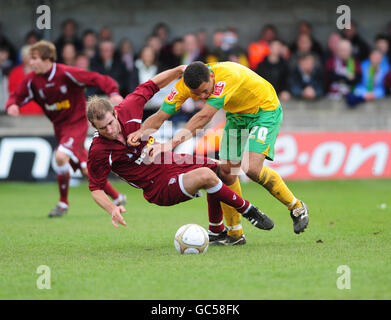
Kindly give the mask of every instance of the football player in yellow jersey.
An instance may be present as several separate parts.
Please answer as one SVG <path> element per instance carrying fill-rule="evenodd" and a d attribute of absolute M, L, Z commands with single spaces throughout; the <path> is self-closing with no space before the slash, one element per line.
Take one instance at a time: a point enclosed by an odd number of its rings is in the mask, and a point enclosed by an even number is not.
<path fill-rule="evenodd" d="M 175 87 L 166 98 L 160 110 L 145 121 L 141 129 L 128 137 L 128 143 L 136 146 L 146 130 L 156 130 L 172 115 L 179 111 L 180 107 L 189 96 L 195 100 L 201 99 L 205 101 L 203 108 L 189 120 L 185 127 L 181 130 L 168 142 L 151 146 L 149 153 L 152 159 L 162 152 L 171 151 L 178 145 L 193 136 L 197 129 L 203 128 L 212 118 L 217 111 L 222 108 L 226 111 L 226 121 L 219 149 L 219 157 L 222 162 L 220 172 L 223 181 L 241 196 L 240 184 L 238 178 L 240 166 L 248 177 L 264 187 L 275 197 L 287 207 L 291 216 L 295 233 L 302 233 L 308 224 L 308 210 L 306 205 L 294 196 L 277 172 L 263 165 L 265 159 L 274 160 L 274 146 L 282 120 L 283 112 L 275 90 L 270 83 L 249 69 L 239 64 L 232 62 L 224 62 L 206 65 L 202 62 L 196 61 L 187 66 L 183 77 L 177 83 Z M 240 214 L 228 206 L 222 206 L 228 228 L 228 232 L 216 235 L 209 235 L 211 243 L 230 245 L 242 244 L 246 242 L 240 222 Z"/>

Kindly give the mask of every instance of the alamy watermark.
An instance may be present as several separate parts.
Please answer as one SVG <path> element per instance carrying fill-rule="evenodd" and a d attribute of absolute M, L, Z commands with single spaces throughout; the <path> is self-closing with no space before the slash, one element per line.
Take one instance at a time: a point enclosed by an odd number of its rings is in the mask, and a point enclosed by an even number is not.
<path fill-rule="evenodd" d="M 43 289 L 47 289 L 47 290 L 51 289 L 51 271 L 49 267 L 45 265 L 41 265 L 37 268 L 36 272 L 37 274 L 41 274 L 40 275 L 36 281 L 36 285 L 38 289 L 42 290 Z"/>
<path fill-rule="evenodd" d="M 336 25 L 339 30 L 347 29 L 351 29 L 351 10 L 349 6 L 347 5 L 341 5 L 337 7 L 336 13 L 341 15 L 337 18 Z"/>
<path fill-rule="evenodd" d="M 342 275 L 337 278 L 336 285 L 339 290 L 346 290 L 344 289 L 350 290 L 351 288 L 351 270 L 349 266 L 345 265 L 342 265 L 338 266 L 336 273 Z"/>
<path fill-rule="evenodd" d="M 49 6 L 47 5 L 41 5 L 37 7 L 36 12 L 39 16 L 37 17 L 36 24 L 37 29 L 42 30 L 47 30 L 51 29 L 51 10 Z"/>

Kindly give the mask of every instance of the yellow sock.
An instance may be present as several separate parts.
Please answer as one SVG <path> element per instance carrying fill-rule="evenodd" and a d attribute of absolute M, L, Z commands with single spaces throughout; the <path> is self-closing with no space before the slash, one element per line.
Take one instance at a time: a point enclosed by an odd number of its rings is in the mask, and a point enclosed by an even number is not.
<path fill-rule="evenodd" d="M 221 202 L 221 205 L 225 221 L 228 228 L 228 235 L 236 238 L 241 236 L 243 234 L 243 230 L 241 224 L 241 214 L 232 207 L 227 205 L 226 204 Z M 240 196 L 242 196 L 241 188 L 240 183 L 238 177 L 234 184 L 227 186 L 230 188 Z"/>
<path fill-rule="evenodd" d="M 264 165 L 259 175 L 259 179 L 258 183 L 264 187 L 276 198 L 282 203 L 290 210 L 302 206 L 301 202 L 295 198 L 293 194 L 289 189 L 278 173 L 272 169 L 265 166 Z"/>

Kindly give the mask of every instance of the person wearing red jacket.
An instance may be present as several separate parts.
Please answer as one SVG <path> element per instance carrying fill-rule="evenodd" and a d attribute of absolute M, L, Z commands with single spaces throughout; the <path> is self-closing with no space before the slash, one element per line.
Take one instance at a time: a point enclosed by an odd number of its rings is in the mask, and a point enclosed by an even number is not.
<path fill-rule="evenodd" d="M 31 57 L 30 62 L 33 72 L 29 73 L 10 96 L 6 104 L 6 110 L 9 116 L 19 116 L 19 108 L 34 100 L 42 109 L 45 114 L 53 124 L 55 134 L 58 144 L 55 154 L 57 177 L 60 195 L 60 199 L 56 206 L 49 212 L 49 217 L 63 216 L 68 210 L 68 191 L 70 176 L 70 165 L 74 170 L 79 169 L 87 177 L 87 152 L 84 147 L 84 143 L 88 129 L 88 121 L 86 115 L 86 101 L 83 90 L 87 86 L 97 86 L 109 96 L 112 103 L 116 105 L 124 99 L 119 94 L 118 87 L 114 79 L 100 74 L 61 64 L 55 62 L 57 58 L 55 44 L 41 39 L 30 48 Z M 117 205 L 124 204 L 126 200 L 126 196 L 119 194 L 107 180 L 104 189 Z"/>

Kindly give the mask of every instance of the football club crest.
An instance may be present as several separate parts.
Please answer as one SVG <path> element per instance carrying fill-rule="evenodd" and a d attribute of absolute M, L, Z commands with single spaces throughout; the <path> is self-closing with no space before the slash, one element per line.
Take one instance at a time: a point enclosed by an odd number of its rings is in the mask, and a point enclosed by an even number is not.
<path fill-rule="evenodd" d="M 66 94 L 67 92 L 67 87 L 65 85 L 61 85 L 63 86 L 60 86 L 60 90 L 62 94 Z"/>

